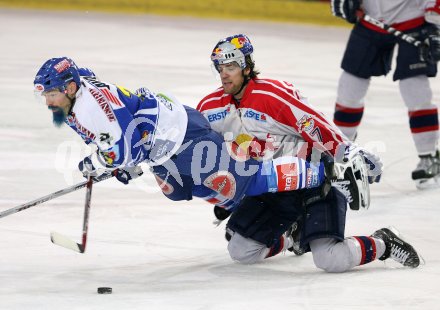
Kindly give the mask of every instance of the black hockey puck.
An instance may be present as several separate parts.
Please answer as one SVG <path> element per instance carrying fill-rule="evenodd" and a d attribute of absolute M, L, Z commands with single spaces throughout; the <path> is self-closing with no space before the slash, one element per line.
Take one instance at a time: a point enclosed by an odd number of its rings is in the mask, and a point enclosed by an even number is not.
<path fill-rule="evenodd" d="M 98 287 L 97 291 L 99 295 L 100 294 L 111 294 L 112 292 L 112 288 L 110 287 Z"/>

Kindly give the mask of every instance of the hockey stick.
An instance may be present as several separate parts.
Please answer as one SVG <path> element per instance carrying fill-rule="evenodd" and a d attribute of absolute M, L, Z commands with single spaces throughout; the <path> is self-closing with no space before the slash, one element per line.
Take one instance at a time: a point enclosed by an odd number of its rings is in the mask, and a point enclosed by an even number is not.
<path fill-rule="evenodd" d="M 60 234 L 56 232 L 51 232 L 51 241 L 55 244 L 80 253 L 84 253 L 85 251 L 87 239 L 88 229 L 88 225 L 90 209 L 91 201 L 92 188 L 94 181 L 93 177 L 89 177 L 86 183 L 87 190 L 86 193 L 85 205 L 83 221 L 82 239 L 81 243 L 78 243 L 69 238 L 64 235 Z"/>
<path fill-rule="evenodd" d="M 421 41 L 420 41 L 415 38 L 400 31 L 368 15 L 361 11 L 357 14 L 359 18 L 364 20 L 369 23 L 374 25 L 384 30 L 402 40 L 417 47 L 424 47 L 426 44 Z"/>
<path fill-rule="evenodd" d="M 88 181 L 83 182 L 67 188 L 63 189 L 42 197 L 21 205 L 8 209 L 4 211 L 0 212 L 0 219 L 7 216 L 24 210 L 42 203 L 53 199 L 58 197 L 80 189 L 87 186 Z M 93 182 L 96 183 L 108 179 L 114 176 L 110 173 L 106 174 L 103 174 L 97 177 L 93 178 Z"/>

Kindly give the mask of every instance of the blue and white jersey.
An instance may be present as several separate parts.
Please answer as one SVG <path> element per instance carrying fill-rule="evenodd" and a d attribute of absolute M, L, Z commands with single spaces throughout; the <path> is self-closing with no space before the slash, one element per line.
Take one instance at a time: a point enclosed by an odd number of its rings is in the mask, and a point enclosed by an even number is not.
<path fill-rule="evenodd" d="M 151 166 L 162 164 L 177 152 L 182 143 L 187 127 L 187 115 L 183 105 L 170 99 L 164 95 L 151 93 L 144 97 L 138 97 L 126 89 L 115 85 L 97 80 L 96 77 L 81 77 L 81 86 L 77 92 L 74 107 L 65 122 L 78 133 L 87 144 L 91 143 L 96 144 L 100 151 L 98 156 L 92 156 L 92 162 L 96 168 L 110 168 L 122 166 L 134 166 L 145 160 Z"/>

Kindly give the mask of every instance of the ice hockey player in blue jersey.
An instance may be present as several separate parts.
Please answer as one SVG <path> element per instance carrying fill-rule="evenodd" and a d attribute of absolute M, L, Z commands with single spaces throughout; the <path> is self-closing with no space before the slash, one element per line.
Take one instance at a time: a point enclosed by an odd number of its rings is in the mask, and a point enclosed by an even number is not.
<path fill-rule="evenodd" d="M 78 68 L 72 60 L 66 57 L 47 60 L 36 75 L 34 85 L 37 96 L 43 100 L 53 114 L 53 121 L 56 126 L 69 125 L 87 144 L 92 143 L 98 147 L 98 151 L 87 157 L 79 163 L 79 168 L 84 175 L 112 172 L 118 180 L 126 184 L 141 173 L 138 167 L 139 163 L 146 162 L 151 168 L 164 194 L 171 200 L 190 200 L 195 196 L 230 210 L 246 195 L 256 195 L 267 192 L 289 191 L 320 186 L 325 180 L 324 164 L 318 162 L 314 164 L 295 157 L 281 158 L 277 161 L 261 163 L 253 160 L 237 161 L 230 157 L 222 136 L 212 130 L 206 119 L 197 111 L 163 94 L 156 94 L 144 88 L 143 96 L 137 96 L 126 89 L 100 80 L 88 69 Z"/>

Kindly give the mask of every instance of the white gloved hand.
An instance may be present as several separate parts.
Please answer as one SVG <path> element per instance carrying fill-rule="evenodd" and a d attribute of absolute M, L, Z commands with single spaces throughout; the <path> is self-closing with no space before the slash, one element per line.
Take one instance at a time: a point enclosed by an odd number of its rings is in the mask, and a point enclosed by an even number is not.
<path fill-rule="evenodd" d="M 358 152 L 363 155 L 365 162 L 369 167 L 368 171 L 368 175 L 369 183 L 371 184 L 375 182 L 379 182 L 380 180 L 381 175 L 383 172 L 383 164 L 379 156 L 371 152 L 364 149 L 362 149 Z"/>
<path fill-rule="evenodd" d="M 370 184 L 380 181 L 380 178 L 383 171 L 383 164 L 379 156 L 369 151 L 354 144 L 344 145 L 339 146 L 336 152 L 335 159 L 335 163 L 343 166 L 351 161 L 356 154 L 361 154 L 367 166 L 368 180 Z"/>
<path fill-rule="evenodd" d="M 425 20 L 430 23 L 440 26 L 440 4 L 435 4 L 435 5 L 431 7 L 426 9 L 425 14 Z"/>

